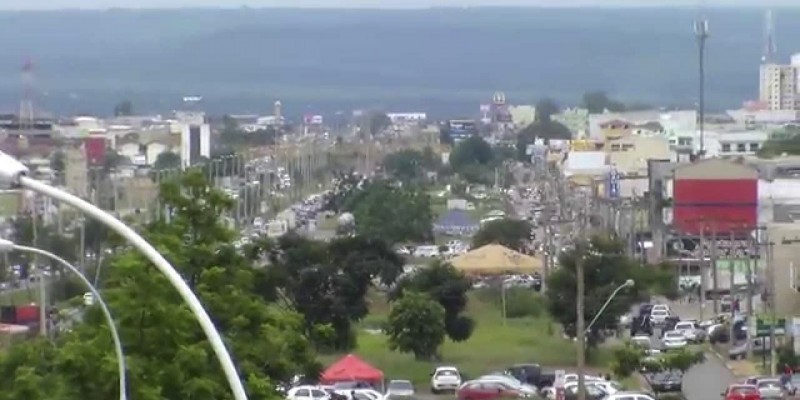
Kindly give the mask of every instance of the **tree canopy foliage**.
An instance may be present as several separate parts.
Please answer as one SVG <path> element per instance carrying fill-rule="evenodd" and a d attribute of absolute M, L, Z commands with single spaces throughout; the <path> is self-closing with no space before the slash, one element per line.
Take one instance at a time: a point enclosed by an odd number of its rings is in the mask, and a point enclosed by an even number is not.
<path fill-rule="evenodd" d="M 340 210 L 350 212 L 355 216 L 356 232 L 360 235 L 381 239 L 390 244 L 394 244 L 402 242 L 424 242 L 433 239 L 432 229 L 433 217 L 431 212 L 429 196 L 422 188 L 408 185 L 398 185 L 394 183 L 382 180 L 372 182 L 360 181 L 351 185 L 338 199 L 341 205 Z"/>
<path fill-rule="evenodd" d="M 470 281 L 450 264 L 439 261 L 434 261 L 429 268 L 422 269 L 398 281 L 396 286 L 390 294 L 390 299 L 394 301 L 401 299 L 408 293 L 425 293 L 440 304 L 444 309 L 445 332 L 450 339 L 457 342 L 465 341 L 471 336 L 474 329 L 475 323 L 471 318 L 463 314 L 466 309 L 468 300 L 467 293 L 471 287 Z"/>
<path fill-rule="evenodd" d="M 176 153 L 169 151 L 164 151 L 158 155 L 154 163 L 153 168 L 157 170 L 163 170 L 176 169 L 180 168 L 181 164 L 181 157 Z"/>
<path fill-rule="evenodd" d="M 383 168 L 385 173 L 390 177 L 401 181 L 405 183 L 417 183 L 424 182 L 427 172 L 435 172 L 441 167 L 441 160 L 433 151 L 429 146 L 422 151 L 411 149 L 407 149 L 388 154 L 383 161 Z"/>
<path fill-rule="evenodd" d="M 543 99 L 536 104 L 536 114 L 534 122 L 524 128 L 518 133 L 517 140 L 517 152 L 520 159 L 524 161 L 530 158 L 526 153 L 527 146 L 535 143 L 537 139 L 542 139 L 546 141 L 553 139 L 570 139 L 573 133 L 564 125 L 559 122 L 553 120 L 551 117 L 559 112 L 559 107 L 553 100 L 547 99 Z"/>
<path fill-rule="evenodd" d="M 783 154 L 792 155 L 796 155 L 800 154 L 800 128 L 792 127 L 787 127 L 776 133 L 762 145 L 758 152 L 758 156 L 761 158 L 772 158 Z"/>
<path fill-rule="evenodd" d="M 219 142 L 223 147 L 234 150 L 273 145 L 275 144 L 280 132 L 273 127 L 269 127 L 264 129 L 260 129 L 250 132 L 243 130 L 235 119 L 229 116 L 224 116 Z"/>
<path fill-rule="evenodd" d="M 665 371 L 678 371 L 682 373 L 686 372 L 693 366 L 703 362 L 705 358 L 703 351 L 687 349 L 686 348 L 661 354 L 656 357 L 649 356 L 645 353 L 644 349 L 629 342 L 614 349 L 612 353 L 611 369 L 615 376 L 621 379 L 627 378 L 635 372 L 640 371 L 652 372 Z"/>
<path fill-rule="evenodd" d="M 458 173 L 463 179 L 469 183 L 482 184 L 489 184 L 493 183 L 495 170 L 502 160 L 497 158 L 492 146 L 479 136 L 474 135 L 458 143 L 450 155 L 449 162 L 454 172 Z"/>
<path fill-rule="evenodd" d="M 305 332 L 303 316 L 274 302 L 265 301 L 258 291 L 257 271 L 251 262 L 230 245 L 235 234 L 217 220 L 232 205 L 229 198 L 208 185 L 202 173 L 190 172 L 175 182 L 167 182 L 162 185 L 161 200 L 173 213 L 169 221 L 158 221 L 145 226 L 142 233 L 179 271 L 201 300 L 226 340 L 252 400 L 275 398 L 274 383 L 285 380 L 298 373 L 317 374 L 320 370 L 311 342 Z M 123 249 L 113 257 L 102 292 L 118 325 L 128 363 L 129 397 L 139 399 L 193 399 L 202 398 L 231 399 L 232 395 L 210 347 L 189 309 L 164 277 L 139 253 L 131 249 Z M 111 336 L 98 308 L 90 307 L 86 312 L 84 322 L 50 340 L 37 340 L 18 343 L 0 355 L 1 384 L 0 399 L 74 399 L 89 400 L 115 398 L 117 390 L 117 371 Z"/>
<path fill-rule="evenodd" d="M 390 349 L 413 354 L 417 360 L 430 360 L 437 352 L 445 337 L 445 308 L 425 294 L 409 292 L 393 304 L 386 325 L 386 332 Z"/>
<path fill-rule="evenodd" d="M 267 240 L 257 243 L 250 251 L 251 259 L 256 260 L 265 257 L 269 260 L 269 268 L 259 272 L 256 279 L 258 290 L 265 300 L 279 302 L 301 314 L 304 320 L 304 331 L 320 349 L 349 350 L 356 346 L 352 323 L 359 321 L 367 315 L 368 305 L 365 298 L 368 290 L 376 280 L 391 286 L 402 272 L 403 260 L 383 241 L 362 236 L 338 238 L 328 243 L 312 241 L 293 234 L 283 236 L 274 242 Z"/>
<path fill-rule="evenodd" d="M 472 247 L 475 248 L 494 243 L 498 244 L 517 251 L 523 251 L 530 238 L 531 226 L 527 221 L 512 219 L 500 219 L 485 223 L 480 229 L 472 238 Z"/>
<path fill-rule="evenodd" d="M 627 312 L 631 306 L 643 300 L 648 296 L 670 286 L 667 282 L 675 282 L 674 268 L 670 269 L 666 266 L 644 266 L 626 256 L 624 250 L 624 243 L 615 238 L 604 236 L 593 236 L 589 242 L 578 243 L 575 248 L 562 254 L 559 260 L 560 268 L 552 272 L 548 278 L 546 294 L 550 313 L 556 321 L 560 323 L 568 334 L 574 335 L 575 331 L 577 291 L 576 266 L 580 259 L 583 263 L 585 287 L 585 318 L 587 322 L 593 318 L 615 289 L 631 278 L 636 284 L 619 292 L 598 319 L 589 335 L 591 344 L 599 329 L 615 326 L 619 316 Z"/>

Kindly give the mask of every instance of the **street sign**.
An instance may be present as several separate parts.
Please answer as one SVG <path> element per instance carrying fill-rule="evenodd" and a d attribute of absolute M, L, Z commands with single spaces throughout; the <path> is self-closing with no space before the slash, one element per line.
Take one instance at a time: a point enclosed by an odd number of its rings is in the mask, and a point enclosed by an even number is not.
<path fill-rule="evenodd" d="M 786 318 L 781 317 L 774 319 L 769 316 L 758 316 L 755 320 L 755 333 L 757 337 L 766 337 L 771 336 L 771 330 L 774 329 L 774 334 L 778 336 L 785 335 L 786 327 Z"/>

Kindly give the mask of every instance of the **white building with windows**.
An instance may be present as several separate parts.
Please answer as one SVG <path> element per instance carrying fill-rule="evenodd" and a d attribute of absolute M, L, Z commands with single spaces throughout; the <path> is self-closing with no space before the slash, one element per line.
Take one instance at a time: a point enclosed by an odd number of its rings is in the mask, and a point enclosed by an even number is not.
<path fill-rule="evenodd" d="M 719 156 L 725 157 L 728 156 L 750 156 L 755 155 L 769 138 L 769 133 L 762 131 L 752 130 L 754 131 L 729 132 L 719 133 L 716 138 L 719 142 Z"/>
<path fill-rule="evenodd" d="M 800 57 L 794 54 L 790 64 L 781 64 L 771 63 L 761 65 L 760 70 L 759 95 L 759 101 L 769 110 L 798 110 L 800 107 L 800 102 L 798 102 L 798 75 L 800 72 Z"/>

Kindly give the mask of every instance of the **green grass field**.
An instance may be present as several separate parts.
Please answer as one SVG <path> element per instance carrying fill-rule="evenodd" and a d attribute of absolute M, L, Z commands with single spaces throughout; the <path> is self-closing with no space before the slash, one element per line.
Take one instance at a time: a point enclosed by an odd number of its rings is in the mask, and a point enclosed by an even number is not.
<path fill-rule="evenodd" d="M 403 354 L 389 350 L 385 336 L 365 329 L 380 327 L 390 309 L 382 296 L 372 295 L 371 314 L 359 326 L 358 347 L 354 353 L 383 371 L 387 379 L 410 379 L 420 388 L 426 388 L 430 378 L 430 374 L 437 365 L 456 365 L 466 376 L 475 376 L 504 369 L 515 363 L 536 363 L 550 367 L 572 367 L 575 363 L 576 345 L 572 342 L 561 338 L 558 325 L 552 322 L 549 317 L 510 319 L 504 324 L 498 303 L 472 292 L 467 313 L 476 320 L 477 325 L 471 339 L 457 344 L 446 339 L 441 352 L 443 360 L 439 362 L 416 361 L 412 354 Z M 607 359 L 607 350 L 596 350 L 592 359 L 601 361 Z M 339 358 L 342 354 L 322 356 L 323 364 L 328 365 Z"/>

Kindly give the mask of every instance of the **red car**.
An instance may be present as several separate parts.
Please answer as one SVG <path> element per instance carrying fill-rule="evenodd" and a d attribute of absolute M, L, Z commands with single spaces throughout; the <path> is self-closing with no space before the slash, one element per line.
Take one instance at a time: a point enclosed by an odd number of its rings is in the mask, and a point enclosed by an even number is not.
<path fill-rule="evenodd" d="M 761 397 L 759 393 L 758 389 L 755 385 L 745 384 L 736 384 L 728 387 L 728 388 L 722 395 L 725 400 L 761 400 Z"/>
<path fill-rule="evenodd" d="M 501 382 L 487 381 L 468 381 L 461 386 L 456 392 L 456 396 L 458 400 L 491 400 L 517 398 L 521 397 L 519 392 L 507 385 Z"/>

